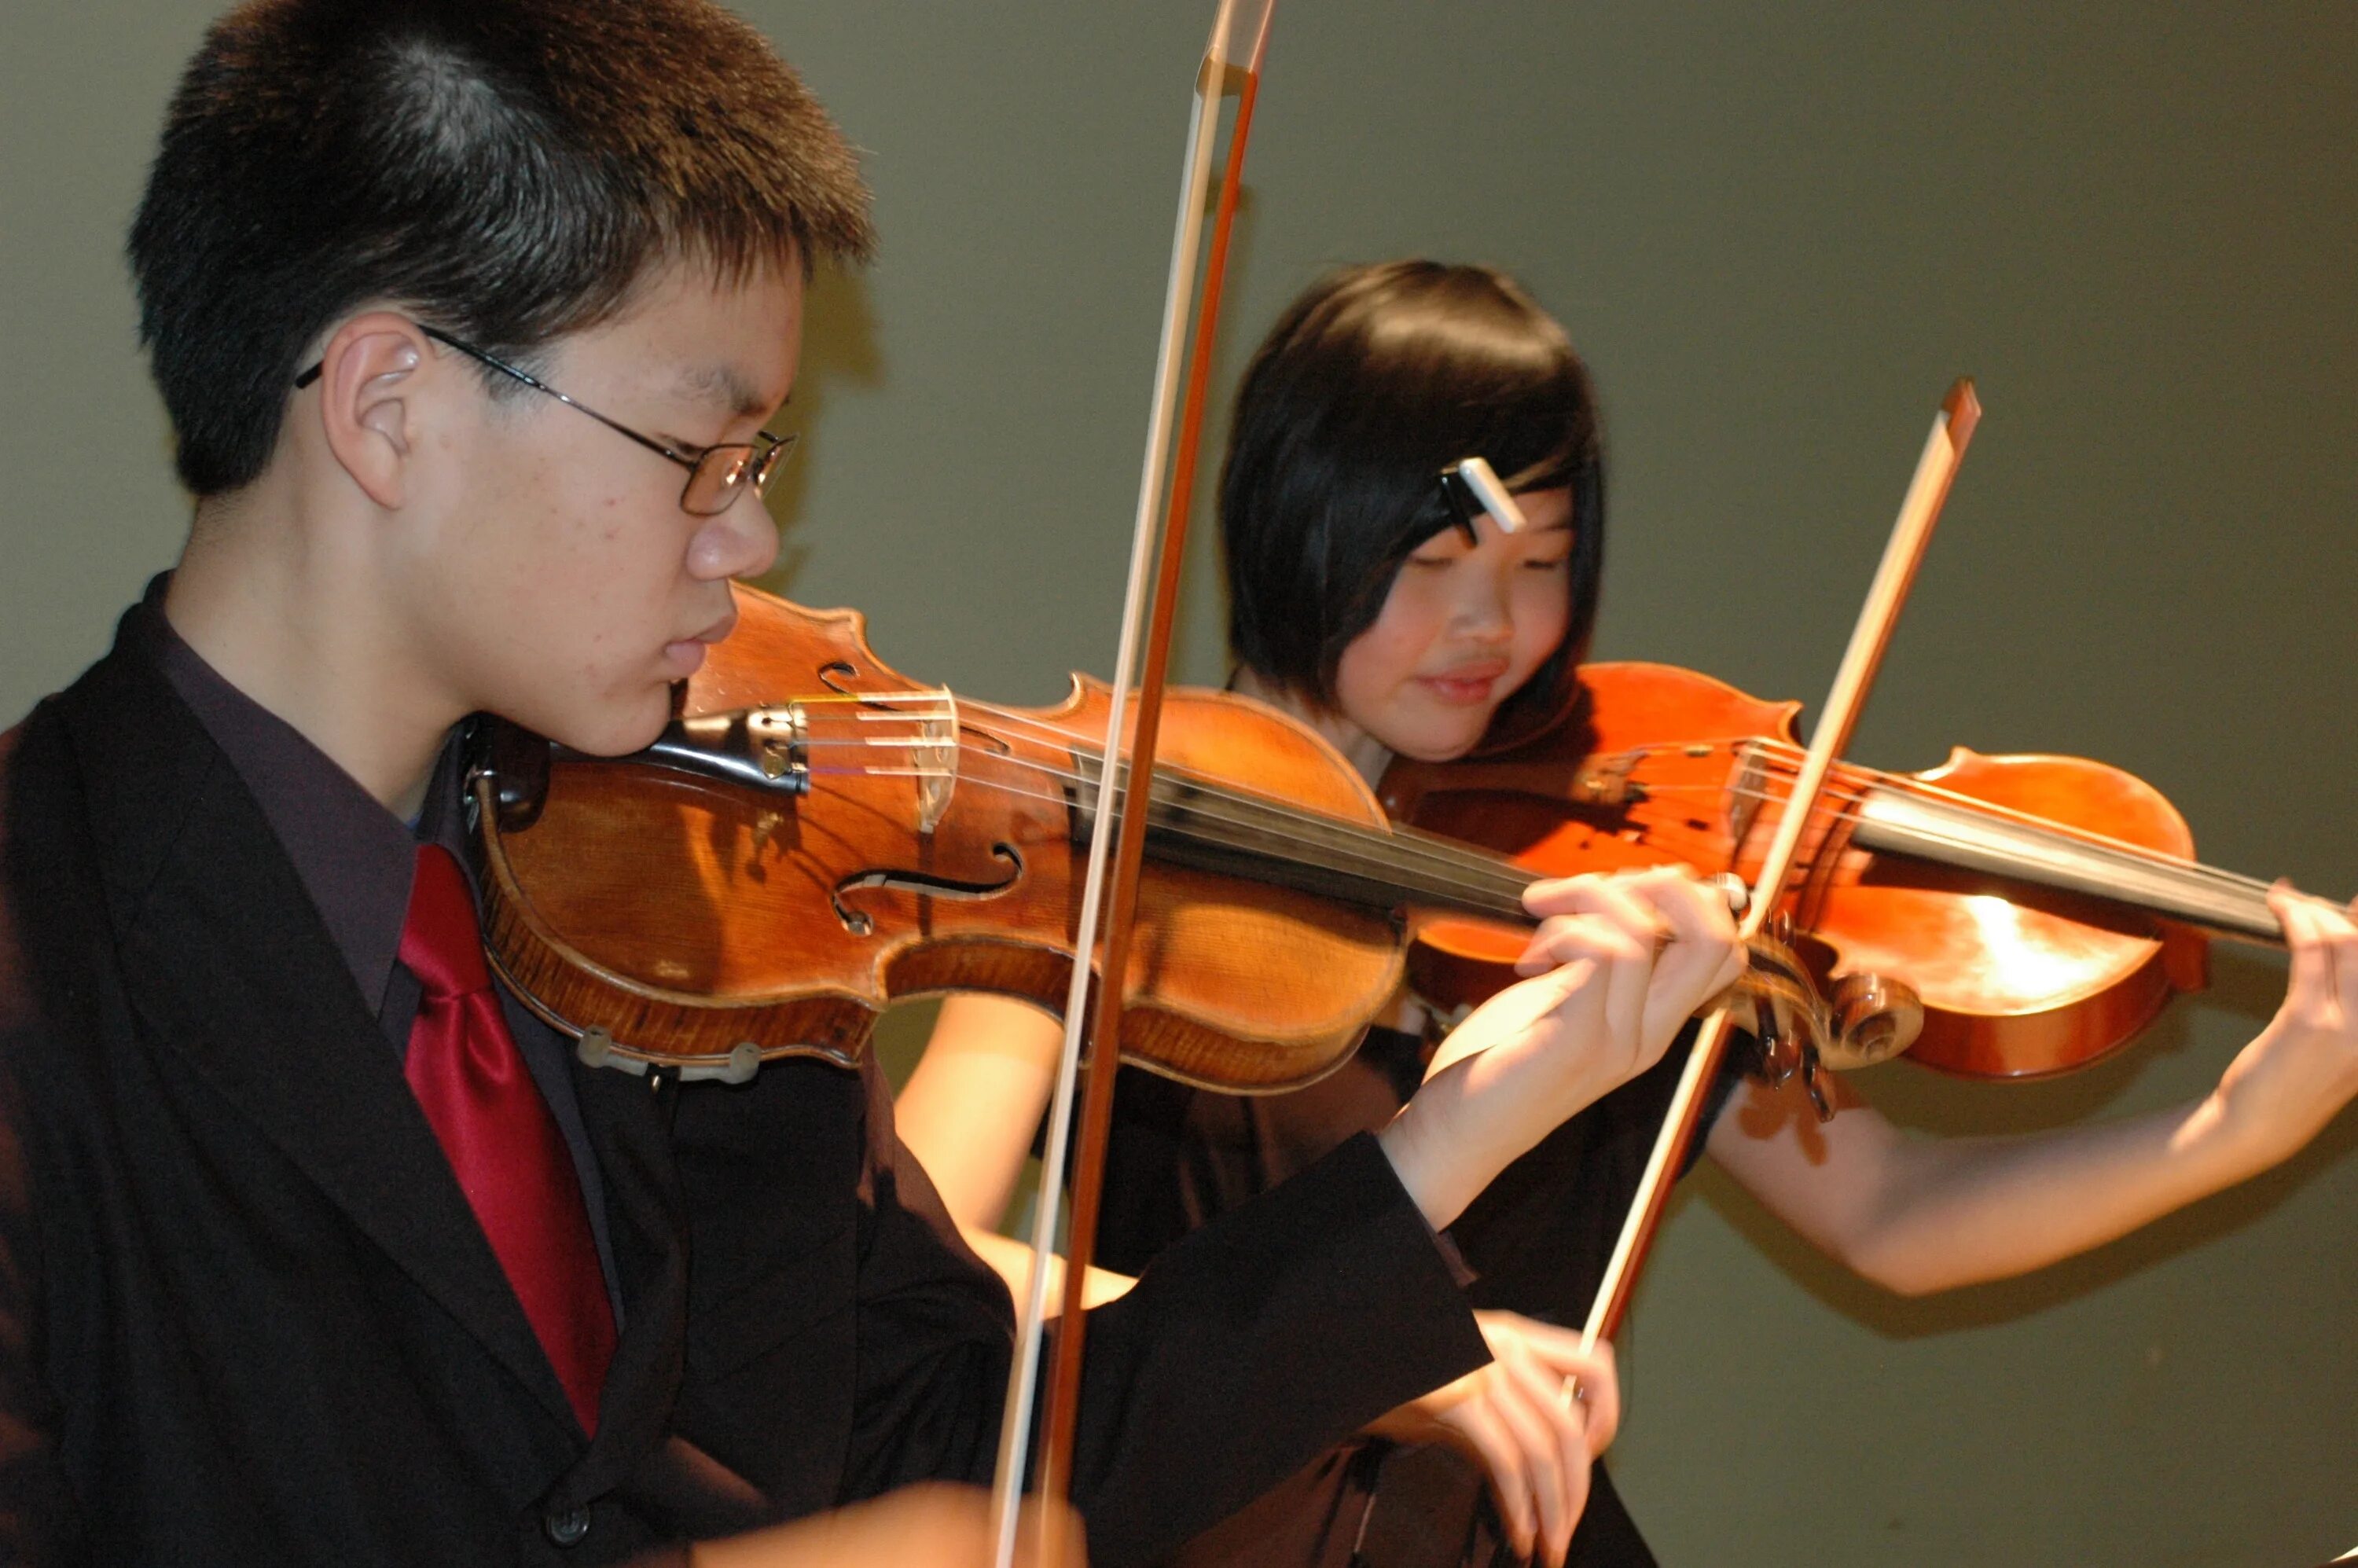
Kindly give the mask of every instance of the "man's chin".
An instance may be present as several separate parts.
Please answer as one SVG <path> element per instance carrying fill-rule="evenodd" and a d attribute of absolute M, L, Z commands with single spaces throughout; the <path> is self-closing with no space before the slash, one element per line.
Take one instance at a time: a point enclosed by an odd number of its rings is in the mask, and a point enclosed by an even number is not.
<path fill-rule="evenodd" d="M 558 744 L 581 754 L 595 757 L 621 757 L 642 751 L 654 742 L 671 718 L 671 706 L 667 688 L 655 701 L 634 703 L 625 711 L 608 709 L 595 712 L 550 715 L 543 725 L 526 724 Z"/>

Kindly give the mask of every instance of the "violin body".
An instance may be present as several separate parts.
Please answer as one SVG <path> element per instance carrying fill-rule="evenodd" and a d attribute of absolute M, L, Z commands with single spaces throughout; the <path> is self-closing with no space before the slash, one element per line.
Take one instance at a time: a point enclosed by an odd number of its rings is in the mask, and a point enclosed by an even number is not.
<path fill-rule="evenodd" d="M 1109 691 L 1077 676 L 1065 703 L 1046 709 L 985 708 L 915 685 L 874 656 L 855 611 L 814 611 L 740 586 L 740 624 L 686 687 L 683 718 L 763 708 L 783 728 L 770 755 L 802 770 L 800 794 L 697 777 L 633 759 L 555 761 L 530 827 L 502 827 L 488 778 L 478 785 L 489 947 L 521 995 L 594 1054 L 698 1075 L 749 1077 L 762 1060 L 795 1054 L 856 1061 L 879 1011 L 893 1000 L 955 989 L 996 990 L 1063 1014 L 1070 979 Z M 1167 1076 L 1238 1089 L 1273 1090 L 1313 1080 L 1340 1062 L 1402 972 L 1396 922 L 1293 890 L 1186 866 L 1155 863 L 1141 886 L 1126 979 L 1120 1051 Z M 1175 689 L 1167 696 L 1159 763 L 1214 776 L 1294 807 L 1379 828 L 1386 818 L 1363 780 L 1314 731 L 1234 694 Z"/>
<path fill-rule="evenodd" d="M 1879 836 L 1932 849 L 1939 834 L 1919 822 L 1909 841 L 1896 810 L 1924 800 L 1952 815 L 1977 802 L 2008 833 L 2138 849 L 2178 862 L 2191 858 L 2191 835 L 2168 800 L 2135 776 L 2090 760 L 2047 756 L 1983 756 L 1960 748 L 1939 769 L 1903 777 L 1845 767 L 1808 832 L 1787 911 L 1823 989 L 1851 975 L 1898 977 L 1920 997 L 1924 1015 L 1913 1058 L 1963 1076 L 2021 1077 L 2063 1071 L 2097 1058 L 2136 1035 L 2178 990 L 2200 989 L 2206 980 L 2206 940 L 2190 925 L 2131 906 L 1980 869 L 1866 846 Z M 1509 751 L 1451 763 L 1395 762 L 1379 792 L 1398 821 L 1489 846 L 1532 871 L 1556 876 L 1670 863 L 1753 879 L 1778 824 L 1799 703 L 1761 701 L 1696 672 L 1641 662 L 1585 665 L 1585 704 L 1553 731 Z M 1444 1005 L 1488 994 L 1509 980 L 1519 944 L 1480 923 L 1437 921 L 1421 927 L 1410 958 L 1411 984 Z"/>

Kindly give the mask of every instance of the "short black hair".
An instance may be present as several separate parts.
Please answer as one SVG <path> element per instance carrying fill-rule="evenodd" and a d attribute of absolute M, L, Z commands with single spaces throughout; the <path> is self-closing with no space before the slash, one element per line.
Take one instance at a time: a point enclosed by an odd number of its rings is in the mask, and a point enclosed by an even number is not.
<path fill-rule="evenodd" d="M 1526 733 L 1562 716 L 1576 695 L 1574 674 L 1594 622 L 1606 527 L 1599 423 L 1588 373 L 1562 328 L 1510 278 L 1488 267 L 1404 260 L 1342 268 L 1319 280 L 1284 312 L 1254 355 L 1239 394 L 1222 481 L 1219 512 L 1229 594 L 1229 651 L 1243 666 L 1325 708 L 1334 705 L 1336 673 L 1346 647 L 1375 622 L 1402 560 L 1455 517 L 1438 481 L 1441 470 L 1477 455 L 1518 490 L 1571 486 L 1575 539 L 1568 572 L 1571 611 L 1564 644 L 1502 708 L 1491 734 Z"/>
<path fill-rule="evenodd" d="M 241 488 L 261 474 L 276 444 L 299 354 L 339 319 L 373 299 L 395 302 L 454 334 L 525 360 L 555 339 L 611 318 L 660 263 L 692 260 L 733 279 L 763 266 L 865 260 L 872 246 L 868 197 L 851 151 L 828 116 L 758 32 L 708 0 L 249 0 L 214 24 L 181 79 L 128 243 L 146 346 L 177 436 L 179 477 L 200 497 Z"/>

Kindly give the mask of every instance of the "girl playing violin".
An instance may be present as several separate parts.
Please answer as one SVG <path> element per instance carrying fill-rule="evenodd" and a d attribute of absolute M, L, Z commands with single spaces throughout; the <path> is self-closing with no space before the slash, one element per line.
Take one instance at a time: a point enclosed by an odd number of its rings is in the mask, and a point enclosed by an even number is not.
<path fill-rule="evenodd" d="M 1220 496 L 1236 687 L 1307 721 L 1374 784 L 1395 756 L 1447 761 L 1563 712 L 1597 605 L 1606 514 L 1595 406 L 1585 370 L 1562 330 L 1509 278 L 1485 268 L 1410 261 L 1344 269 L 1314 286 L 1281 318 L 1253 359 L 1240 393 Z M 1653 1561 L 1594 1457 L 1609 1443 L 1617 1411 L 1609 1357 L 1581 1360 L 1574 1331 L 1595 1292 L 1683 1061 L 1677 1046 L 1662 1061 L 1564 1125 L 1503 1174 L 1453 1227 L 1497 1361 L 1378 1423 L 1373 1441 L 1334 1454 L 1189 1549 L 1188 1562 L 1484 1563 L 1500 1552 L 1593 1564 Z M 1797 1083 L 1777 1090 L 1723 1073 L 1701 1146 L 1762 1204 L 1830 1257 L 1895 1292 L 1928 1292 L 2023 1272 L 2093 1248 L 2289 1157 L 2358 1093 L 2358 932 L 2348 913 L 2280 890 L 2271 897 L 2292 949 L 2286 1002 L 2201 1100 L 2154 1114 L 2025 1137 L 1931 1140 L 1906 1135 L 1838 1083 L 1833 1119 L 1821 1127 Z M 1425 1072 L 1428 1019 L 1406 995 L 1345 1066 L 1314 1086 L 1274 1097 L 1227 1097 L 1140 1073 L 1123 1074 L 1098 1245 L 1107 1269 L 1134 1273 L 1169 1242 L 1396 1113 Z M 1008 1203 L 1049 1088 L 1059 1033 L 1054 1022 L 1015 1001 L 952 997 L 897 1110 L 901 1129 L 979 1250 L 1011 1274 L 1029 1266 L 1022 1250 L 989 1232 Z M 1511 531 L 1442 474 L 1478 456 L 1512 492 L 1521 519 Z M 1118 1293 L 1125 1281 L 1109 1273 L 1090 1297 Z"/>

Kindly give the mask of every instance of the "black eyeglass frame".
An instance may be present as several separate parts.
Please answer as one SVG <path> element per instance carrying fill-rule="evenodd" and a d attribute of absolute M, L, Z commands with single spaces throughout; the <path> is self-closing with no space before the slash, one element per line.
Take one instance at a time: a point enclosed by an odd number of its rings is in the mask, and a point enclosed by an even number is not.
<path fill-rule="evenodd" d="M 600 413 L 492 353 L 432 326 L 418 322 L 418 330 L 429 337 L 536 391 L 546 395 L 689 471 L 680 497 L 680 507 L 691 515 L 710 516 L 724 513 L 749 482 L 757 495 L 765 494 L 769 482 L 799 442 L 799 431 L 779 435 L 764 430 L 756 436 L 766 447 L 747 443 L 725 443 L 683 451 Z M 707 506 L 690 503 L 706 467 L 717 458 L 738 463 L 734 470 L 725 470 L 708 482 L 718 487 L 718 503 Z M 300 373 L 294 381 L 295 390 L 305 390 L 323 374 L 323 360 Z"/>

